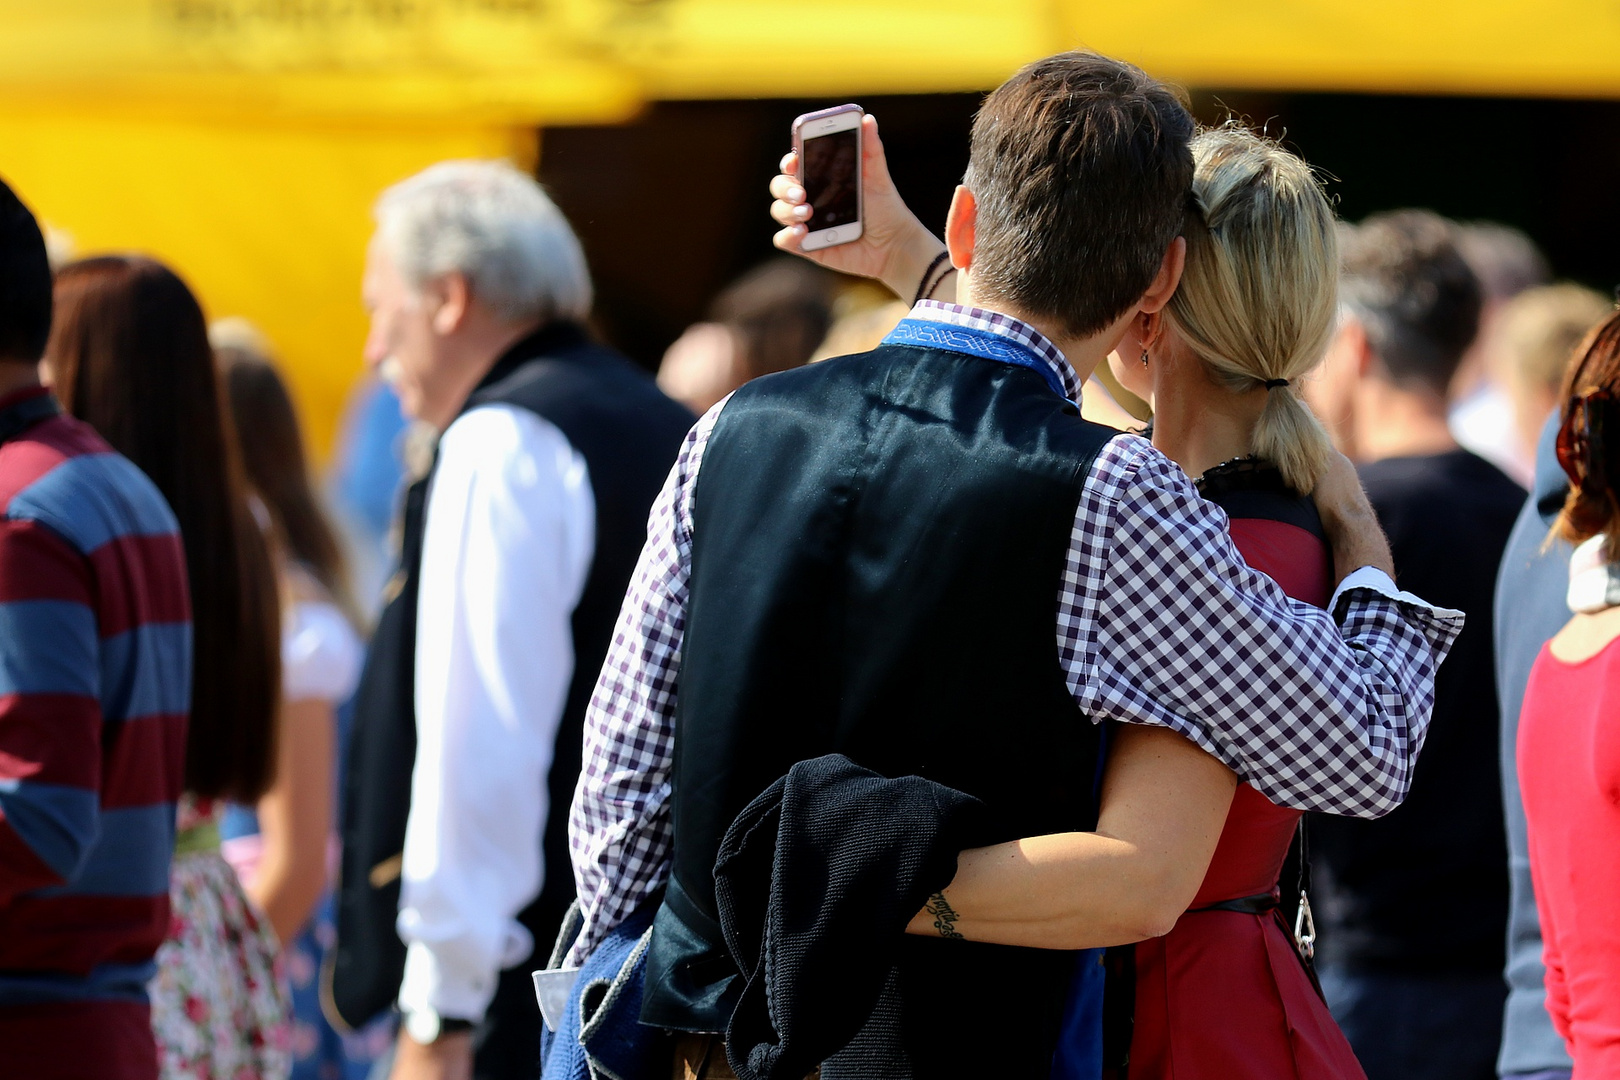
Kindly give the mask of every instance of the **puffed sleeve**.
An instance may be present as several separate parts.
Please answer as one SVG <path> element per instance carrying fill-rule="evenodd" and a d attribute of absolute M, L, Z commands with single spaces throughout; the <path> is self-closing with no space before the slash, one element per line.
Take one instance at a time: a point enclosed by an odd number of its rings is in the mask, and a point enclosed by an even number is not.
<path fill-rule="evenodd" d="M 287 614 L 282 647 L 284 697 L 289 700 L 319 699 L 339 703 L 346 701 L 356 689 L 363 660 L 363 647 L 358 635 L 340 609 L 330 601 L 311 600 L 294 602 Z"/>

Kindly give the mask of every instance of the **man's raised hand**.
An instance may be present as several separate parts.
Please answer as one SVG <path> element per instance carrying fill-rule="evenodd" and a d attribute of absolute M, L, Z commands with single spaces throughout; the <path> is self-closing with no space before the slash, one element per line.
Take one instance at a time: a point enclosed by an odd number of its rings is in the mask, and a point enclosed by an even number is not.
<path fill-rule="evenodd" d="M 789 152 L 780 163 L 781 173 L 770 182 L 772 218 L 783 227 L 772 237 L 775 246 L 842 273 L 878 279 L 908 301 L 917 290 L 922 274 L 944 246 L 905 205 L 894 185 L 888 169 L 875 117 L 867 114 L 862 123 L 862 238 L 853 242 L 806 252 L 799 247 L 810 226 L 812 211 L 798 176 L 799 163 L 795 152 Z"/>

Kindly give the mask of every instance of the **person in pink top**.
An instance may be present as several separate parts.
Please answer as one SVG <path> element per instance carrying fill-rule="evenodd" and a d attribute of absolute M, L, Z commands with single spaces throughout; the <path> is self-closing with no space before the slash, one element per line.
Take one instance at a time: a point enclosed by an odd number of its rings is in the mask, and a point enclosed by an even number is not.
<path fill-rule="evenodd" d="M 1620 316 L 1618 312 L 1594 330 L 1572 360 L 1557 444 L 1559 462 L 1571 480 L 1571 490 L 1553 532 L 1580 545 L 1572 556 L 1569 595 L 1573 619 L 1544 647 L 1532 670 L 1522 711 L 1517 754 L 1528 827 L 1531 868 L 1543 932 L 1548 1013 L 1574 1059 L 1574 1080 L 1620 1077 L 1620 861 L 1614 857 L 1620 846 L 1620 499 Z"/>

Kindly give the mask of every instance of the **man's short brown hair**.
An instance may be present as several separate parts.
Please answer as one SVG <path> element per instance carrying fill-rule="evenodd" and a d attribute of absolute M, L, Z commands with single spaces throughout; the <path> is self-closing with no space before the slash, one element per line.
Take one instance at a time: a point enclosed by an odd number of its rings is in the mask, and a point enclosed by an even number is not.
<path fill-rule="evenodd" d="M 1454 225 L 1428 210 L 1407 209 L 1371 215 L 1358 226 L 1344 228 L 1340 240 L 1342 301 L 1356 317 L 1390 380 L 1399 385 L 1445 395 L 1458 365 L 1478 332 L 1483 300 L 1480 283 L 1456 245 Z"/>
<path fill-rule="evenodd" d="M 966 183 L 978 206 L 973 276 L 975 294 L 1004 302 L 1027 315 L 1054 320 L 1065 333 L 1081 336 L 1099 332 L 1127 311 L 1151 285 L 1169 245 L 1182 230 L 1189 205 L 1194 165 L 1189 146 L 1196 126 L 1178 94 L 1134 66 L 1089 52 L 1068 52 L 1028 64 L 987 97 L 974 122 Z"/>

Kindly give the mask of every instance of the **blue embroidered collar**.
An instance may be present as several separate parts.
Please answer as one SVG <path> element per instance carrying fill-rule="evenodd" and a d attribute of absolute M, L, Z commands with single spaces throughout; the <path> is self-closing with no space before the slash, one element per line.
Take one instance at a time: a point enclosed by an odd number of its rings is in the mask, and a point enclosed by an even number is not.
<path fill-rule="evenodd" d="M 1057 395 L 1078 406 L 1081 394 L 1081 381 L 1058 349 L 1041 333 L 1022 321 L 1000 313 L 925 300 L 918 303 L 911 312 L 883 341 L 887 344 L 950 350 L 1030 369 L 1042 377 Z"/>

